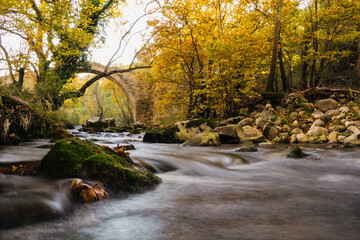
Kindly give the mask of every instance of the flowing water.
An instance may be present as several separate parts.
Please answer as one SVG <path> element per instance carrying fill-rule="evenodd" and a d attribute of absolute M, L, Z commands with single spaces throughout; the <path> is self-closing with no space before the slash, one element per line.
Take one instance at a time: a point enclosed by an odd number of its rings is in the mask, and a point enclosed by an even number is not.
<path fill-rule="evenodd" d="M 183 147 L 177 144 L 147 144 L 141 142 L 141 135 L 128 136 L 123 134 L 87 134 L 74 131 L 80 137 L 90 139 L 101 145 L 133 144 L 137 150 L 131 150 L 131 157 L 137 162 L 154 170 L 164 181 L 153 190 L 139 194 L 125 194 L 90 204 L 72 204 L 67 196 L 70 180 L 50 181 L 39 178 L 0 175 L 0 218 L 15 222 L 26 223 L 30 219 L 44 220 L 40 222 L 0 230 L 0 239 L 130 239 L 277 239 L 352 240 L 359 239 L 360 233 L 360 149 L 341 149 L 331 148 L 325 145 L 304 146 L 304 151 L 310 155 L 304 159 L 290 159 L 285 156 L 288 151 L 286 146 L 259 148 L 258 152 L 236 152 L 237 145 L 217 147 Z M 9 161 L 25 157 L 38 160 L 48 149 L 39 148 L 40 143 L 30 143 L 26 146 L 1 149 L 0 161 Z"/>

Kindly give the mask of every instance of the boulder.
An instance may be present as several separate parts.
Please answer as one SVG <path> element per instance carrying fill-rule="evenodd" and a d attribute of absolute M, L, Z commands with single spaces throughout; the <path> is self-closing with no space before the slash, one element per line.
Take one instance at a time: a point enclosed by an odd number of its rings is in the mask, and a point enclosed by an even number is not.
<path fill-rule="evenodd" d="M 215 128 L 215 131 L 219 134 L 221 143 L 224 144 L 234 143 L 238 143 L 241 142 L 244 137 L 244 132 L 242 127 L 236 124 L 232 124 L 232 125 L 223 126 Z"/>
<path fill-rule="evenodd" d="M 301 143 L 308 143 L 309 141 L 308 137 L 304 133 L 300 133 L 296 135 L 296 142 Z"/>
<path fill-rule="evenodd" d="M 326 135 L 328 135 L 328 131 L 326 128 L 315 126 L 313 126 L 306 134 L 309 139 L 309 142 L 312 143 L 323 143 L 327 141 L 327 139 Z"/>
<path fill-rule="evenodd" d="M 239 148 L 234 151 L 238 152 L 254 152 L 258 151 L 257 147 L 255 146 L 246 146 Z"/>
<path fill-rule="evenodd" d="M 304 132 L 299 128 L 294 128 L 291 132 L 291 134 L 299 134 Z"/>
<path fill-rule="evenodd" d="M 175 132 L 176 137 L 180 142 L 184 142 L 187 140 L 200 133 L 207 132 L 211 132 L 214 128 L 214 123 L 207 119 L 193 119 L 195 120 L 191 120 L 179 122 L 175 124 L 179 131 Z"/>
<path fill-rule="evenodd" d="M 334 110 L 329 110 L 324 114 L 327 116 L 331 118 L 332 118 L 339 115 L 340 113 L 341 112 L 337 109 L 332 109 Z"/>
<path fill-rule="evenodd" d="M 297 143 L 296 134 L 292 134 L 290 137 L 290 143 Z"/>
<path fill-rule="evenodd" d="M 50 137 L 50 141 L 53 142 L 67 138 L 75 138 L 77 137 L 73 135 L 73 134 L 62 128 L 57 128 L 51 133 Z"/>
<path fill-rule="evenodd" d="M 107 122 L 101 120 L 100 117 L 95 117 L 88 119 L 86 122 L 84 130 L 91 132 L 102 132 L 107 128 L 109 127 L 108 123 L 105 123 Z"/>
<path fill-rule="evenodd" d="M 344 144 L 358 146 L 360 145 L 360 133 L 355 133 L 353 134 L 348 137 L 344 139 Z"/>
<path fill-rule="evenodd" d="M 265 119 L 259 117 L 260 118 L 258 118 L 255 120 L 255 124 L 257 128 L 263 128 L 263 126 L 269 121 Z"/>
<path fill-rule="evenodd" d="M 329 127 L 329 132 L 331 132 L 335 131 L 340 132 L 340 133 L 345 131 L 346 129 L 347 128 L 343 125 L 332 125 L 334 126 Z"/>
<path fill-rule="evenodd" d="M 249 126 L 245 126 L 243 127 L 244 135 L 244 140 L 248 141 L 252 141 L 256 143 L 257 142 L 261 142 L 266 140 L 265 136 L 257 129 L 253 127 Z"/>
<path fill-rule="evenodd" d="M 350 111 L 349 107 L 344 106 L 340 108 L 339 107 L 339 111 L 342 113 L 344 113 L 344 114 L 349 112 Z"/>
<path fill-rule="evenodd" d="M 113 118 L 107 118 L 103 121 L 107 124 L 108 127 L 115 127 L 115 119 Z"/>
<path fill-rule="evenodd" d="M 237 124 L 242 127 L 244 127 L 242 126 L 251 125 L 249 126 L 253 125 L 254 121 L 252 118 L 246 118 L 242 120 Z"/>
<path fill-rule="evenodd" d="M 340 134 L 341 133 L 337 131 L 334 131 L 330 132 L 330 133 L 328 137 L 329 142 L 328 140 L 329 145 L 330 144 L 333 144 L 338 143 L 337 139 Z"/>
<path fill-rule="evenodd" d="M 142 191 L 153 187 L 161 182 L 160 178 L 154 175 L 149 171 L 134 163 L 128 154 L 123 154 L 117 153 L 108 148 L 104 148 L 87 140 L 64 139 L 57 142 L 49 152 L 44 157 L 41 161 L 38 170 L 41 175 L 52 178 L 80 178 L 90 180 L 96 180 L 101 182 L 110 189 L 115 192 L 123 191 L 127 192 Z"/>
<path fill-rule="evenodd" d="M 269 123 L 268 123 L 264 125 L 263 130 L 263 134 L 267 139 L 272 140 L 277 136 L 278 132 L 278 131 L 274 125 Z"/>
<path fill-rule="evenodd" d="M 323 115 L 325 114 L 321 111 L 317 109 L 315 110 L 314 111 L 311 115 L 311 117 L 315 118 L 313 119 L 318 119 Z"/>
<path fill-rule="evenodd" d="M 360 127 L 354 126 L 350 126 L 346 129 L 349 131 L 353 133 L 360 133 L 360 128 L 359 130 Z"/>
<path fill-rule="evenodd" d="M 304 156 L 302 149 L 298 146 L 294 146 L 296 147 L 292 147 L 287 155 L 287 157 L 292 158 L 303 158 Z"/>
<path fill-rule="evenodd" d="M 332 120 L 341 120 L 346 118 L 346 114 L 344 113 L 340 113 L 339 115 L 332 117 Z"/>
<path fill-rule="evenodd" d="M 345 127 L 349 128 L 347 127 L 351 126 L 356 126 L 360 127 L 360 121 L 346 121 L 345 123 Z"/>
<path fill-rule="evenodd" d="M 315 105 L 320 111 L 325 112 L 329 110 L 335 109 L 337 108 L 339 104 L 336 100 L 329 98 L 328 99 L 318 100 L 315 104 Z"/>
<path fill-rule="evenodd" d="M 239 115 L 245 117 L 249 116 L 249 109 L 247 108 L 241 108 L 239 111 Z"/>
<path fill-rule="evenodd" d="M 182 145 L 185 146 L 220 146 L 220 138 L 218 133 L 213 132 L 210 132 L 206 133 L 202 133 L 198 134 L 184 142 Z"/>
<path fill-rule="evenodd" d="M 311 128 L 316 127 L 325 127 L 325 123 L 320 119 L 319 119 L 315 120 L 316 121 L 312 124 Z"/>
<path fill-rule="evenodd" d="M 179 129 L 176 125 L 172 127 L 168 126 L 169 127 L 151 127 L 147 128 L 146 132 L 143 138 L 143 142 L 152 143 L 181 143 L 181 142 L 177 137 L 176 133 L 180 132 L 179 131 Z"/>

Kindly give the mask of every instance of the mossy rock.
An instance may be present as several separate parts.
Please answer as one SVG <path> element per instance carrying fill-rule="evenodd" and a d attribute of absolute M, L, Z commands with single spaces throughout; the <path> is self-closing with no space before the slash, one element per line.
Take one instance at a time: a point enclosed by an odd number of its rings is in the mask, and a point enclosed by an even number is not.
<path fill-rule="evenodd" d="M 289 152 L 287 156 L 287 157 L 292 158 L 303 158 L 305 156 L 302 150 L 299 146 L 294 146 L 296 147 L 292 147 Z"/>
<path fill-rule="evenodd" d="M 115 127 L 109 127 L 104 130 L 104 132 L 117 133 L 130 132 L 134 129 L 130 126 L 129 126 L 123 125 L 125 126 Z"/>
<path fill-rule="evenodd" d="M 115 192 L 124 191 L 128 192 L 141 191 L 148 189 L 161 182 L 160 178 L 154 175 L 148 170 L 141 169 L 138 165 L 134 163 L 130 157 L 123 155 L 119 155 L 109 150 L 107 150 L 87 140 L 64 139 L 57 142 L 42 160 L 39 166 L 38 171 L 41 175 L 52 178 L 81 178 L 91 180 L 97 180 L 102 182 L 110 189 Z"/>
<path fill-rule="evenodd" d="M 191 120 L 186 123 L 186 128 L 195 128 L 199 127 L 203 124 L 205 123 L 208 126 L 213 129 L 215 128 L 215 122 L 208 119 L 200 118 L 198 119 Z"/>
<path fill-rule="evenodd" d="M 50 136 L 50 140 L 51 142 L 55 142 L 62 139 L 69 138 L 76 138 L 76 136 L 75 136 L 63 128 L 57 128 L 54 130 L 53 131 Z"/>
<path fill-rule="evenodd" d="M 143 142 L 154 143 L 180 143 L 180 142 L 174 133 L 179 132 L 179 128 L 176 126 L 172 126 L 174 127 L 150 127 L 146 129 L 146 132 L 143 139 Z"/>

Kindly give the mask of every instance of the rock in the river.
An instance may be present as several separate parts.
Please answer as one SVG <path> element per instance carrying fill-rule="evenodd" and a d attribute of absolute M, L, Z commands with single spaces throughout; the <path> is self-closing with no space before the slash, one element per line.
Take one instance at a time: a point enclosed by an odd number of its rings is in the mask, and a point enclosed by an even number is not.
<path fill-rule="evenodd" d="M 131 192 L 136 191 L 142 191 L 151 188 L 162 181 L 160 178 L 152 174 L 150 171 L 143 169 L 132 161 L 132 159 L 125 154 L 119 154 L 99 146 L 87 140 L 64 139 L 57 142 L 40 163 L 38 170 L 41 175 L 52 178 L 81 178 L 91 180 L 97 180 L 103 183 L 114 192 L 123 191 Z"/>
<path fill-rule="evenodd" d="M 331 118 L 339 115 L 340 113 L 341 112 L 337 109 L 332 109 L 334 110 L 329 110 L 324 114 L 327 116 Z"/>
<path fill-rule="evenodd" d="M 325 128 L 316 126 L 312 126 L 310 130 L 307 133 L 308 138 L 310 143 L 323 143 L 327 142 L 327 140 L 328 130 Z"/>
<path fill-rule="evenodd" d="M 57 128 L 51 133 L 50 137 L 50 141 L 53 142 L 55 142 L 62 139 L 69 138 L 76 138 L 76 136 L 75 136 L 66 130 L 62 128 Z"/>
<path fill-rule="evenodd" d="M 172 127 L 150 127 L 146 129 L 146 132 L 143 139 L 143 142 L 154 143 L 181 143 L 181 141 L 177 138 L 176 133 L 179 132 L 179 128 L 176 126 Z"/>
<path fill-rule="evenodd" d="M 215 132 L 208 132 L 206 133 L 201 133 L 194 136 L 186 141 L 181 145 L 185 146 L 219 146 L 221 145 L 220 142 L 219 134 Z"/>
<path fill-rule="evenodd" d="M 334 131 L 330 132 L 330 133 L 328 137 L 329 142 L 328 140 L 329 145 L 330 144 L 334 144 L 339 142 L 338 141 L 337 139 L 340 134 L 341 133 L 337 131 Z"/>
<path fill-rule="evenodd" d="M 315 104 L 315 106 L 323 112 L 325 112 L 329 110 L 335 109 L 337 108 L 339 104 L 336 100 L 329 98 L 328 99 L 318 100 Z"/>
<path fill-rule="evenodd" d="M 244 132 L 242 127 L 236 124 L 230 124 L 232 125 L 223 126 L 215 128 L 215 131 L 219 134 L 221 143 L 224 144 L 234 143 L 238 143 L 241 142 L 244 137 Z"/>
<path fill-rule="evenodd" d="M 347 128 L 343 125 L 334 125 L 330 127 L 329 128 L 329 132 L 337 131 L 340 132 L 340 133 L 345 131 L 346 129 Z"/>
<path fill-rule="evenodd" d="M 174 133 L 179 142 L 184 142 L 187 140 L 200 133 L 207 132 L 211 132 L 214 128 L 214 123 L 211 121 L 207 119 L 199 119 L 189 120 L 176 123 L 176 127 L 180 130 Z"/>
<path fill-rule="evenodd" d="M 304 156 L 302 149 L 298 146 L 294 146 L 296 147 L 292 147 L 289 152 L 287 156 L 287 157 L 294 158 L 303 158 Z"/>
<path fill-rule="evenodd" d="M 266 141 L 266 139 L 264 135 L 257 129 L 253 127 L 249 126 L 245 126 L 243 127 L 244 135 L 244 140 L 247 141 L 251 141 L 256 143 Z"/>

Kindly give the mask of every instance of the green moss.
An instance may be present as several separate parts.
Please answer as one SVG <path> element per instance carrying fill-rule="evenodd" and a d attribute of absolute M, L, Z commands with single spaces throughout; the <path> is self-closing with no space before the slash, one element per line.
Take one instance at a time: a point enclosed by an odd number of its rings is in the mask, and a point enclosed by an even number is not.
<path fill-rule="evenodd" d="M 304 156 L 304 155 L 301 148 L 297 146 L 293 147 L 290 150 L 288 155 L 287 156 L 287 157 L 294 158 L 303 158 Z"/>
<path fill-rule="evenodd" d="M 254 152 L 258 151 L 257 147 L 255 146 L 251 146 L 248 148 L 249 152 Z"/>
<path fill-rule="evenodd" d="M 153 175 L 150 171 L 141 169 L 134 163 L 130 157 L 123 155 L 119 155 L 109 150 L 103 148 L 89 141 L 85 140 L 81 141 L 73 139 L 65 139 L 57 142 L 41 162 L 39 168 L 39 173 L 45 176 L 53 178 L 82 178 L 92 180 L 98 180 L 102 182 L 107 186 L 114 191 L 140 191 L 153 186 L 161 182 L 161 179 Z"/>
<path fill-rule="evenodd" d="M 143 139 L 143 142 L 158 143 L 179 143 L 179 140 L 176 138 L 175 133 L 180 131 L 180 129 L 176 126 L 170 126 L 166 127 L 150 127 L 146 129 L 146 133 Z"/>

